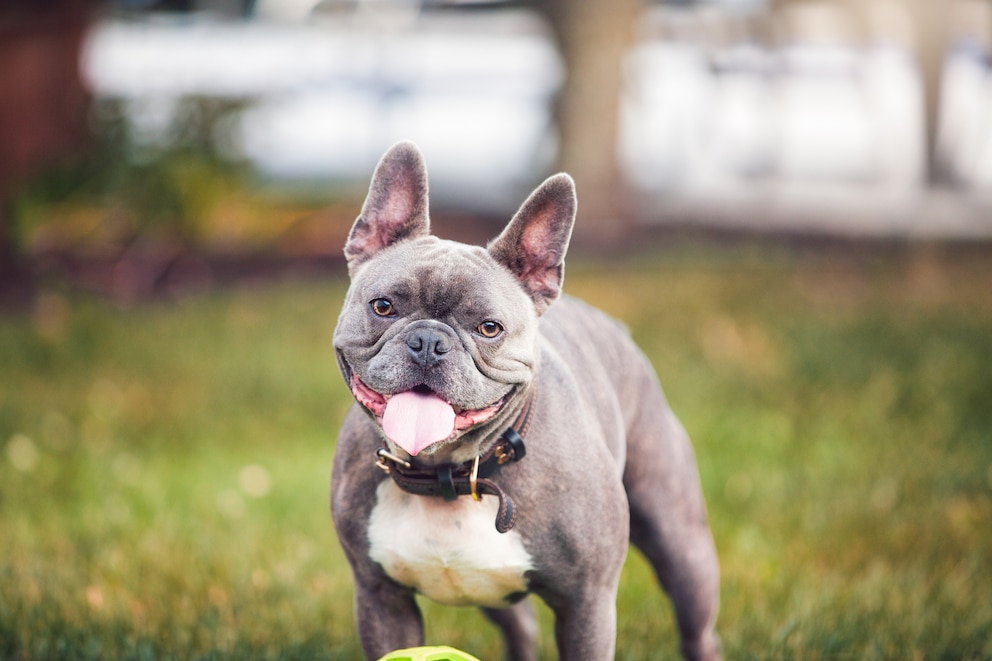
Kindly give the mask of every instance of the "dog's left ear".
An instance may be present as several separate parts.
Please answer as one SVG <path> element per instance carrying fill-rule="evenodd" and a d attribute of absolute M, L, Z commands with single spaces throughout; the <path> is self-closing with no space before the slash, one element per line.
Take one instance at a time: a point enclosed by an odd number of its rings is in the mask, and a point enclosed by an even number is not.
<path fill-rule="evenodd" d="M 344 249 L 350 272 L 381 250 L 400 241 L 429 234 L 428 201 L 428 184 L 426 166 L 419 150 L 412 142 L 400 142 L 386 152 L 375 169 L 367 196 L 361 211 L 352 228 Z"/>
<path fill-rule="evenodd" d="M 492 257 L 505 266 L 515 275 L 534 302 L 538 315 L 542 314 L 559 296 L 563 282 L 564 260 L 574 224 L 577 202 L 574 182 L 568 174 L 558 174 L 549 178 L 530 195 L 501 234 L 489 244 L 487 249 Z"/>

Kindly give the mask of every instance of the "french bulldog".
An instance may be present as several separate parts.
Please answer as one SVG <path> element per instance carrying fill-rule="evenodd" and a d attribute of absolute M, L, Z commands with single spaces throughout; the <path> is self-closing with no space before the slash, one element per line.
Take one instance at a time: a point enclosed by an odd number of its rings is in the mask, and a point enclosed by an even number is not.
<path fill-rule="evenodd" d="M 615 657 L 617 585 L 630 541 L 646 555 L 673 604 L 685 659 L 720 659 L 716 622 L 719 570 L 692 447 L 684 429 L 665 400 L 652 367 L 618 322 L 576 299 L 561 294 L 565 253 L 571 236 L 577 203 L 574 183 L 566 173 L 550 177 L 531 194 L 498 237 L 485 248 L 437 238 L 429 233 L 427 171 L 419 150 L 411 143 L 398 143 L 384 155 L 375 170 L 366 200 L 344 246 L 351 281 L 333 337 L 338 364 L 355 398 L 339 433 L 331 478 L 331 510 L 337 533 L 354 575 L 357 629 L 365 655 L 373 660 L 393 650 L 423 645 L 424 632 L 415 594 L 453 606 L 477 606 L 501 629 L 508 659 L 536 659 L 538 629 L 528 594 L 538 594 L 554 612 L 556 641 L 561 660 L 601 660 Z"/>

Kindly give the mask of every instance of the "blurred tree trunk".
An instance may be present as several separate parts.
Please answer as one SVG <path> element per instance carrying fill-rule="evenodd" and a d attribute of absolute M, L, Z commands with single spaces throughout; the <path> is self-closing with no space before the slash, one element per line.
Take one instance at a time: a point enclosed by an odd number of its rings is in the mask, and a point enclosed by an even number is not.
<path fill-rule="evenodd" d="M 77 146 L 85 134 L 86 111 L 88 100 L 80 72 L 79 60 L 84 35 L 97 0 L 8 0 L 0 4 L 0 146 L 0 287 L 24 275 L 19 260 L 10 211 L 10 205 L 18 185 L 50 160 Z"/>
<path fill-rule="evenodd" d="M 950 11 L 947 0 L 896 0 L 906 11 L 912 25 L 911 46 L 913 50 L 912 54 L 920 70 L 925 118 L 925 145 L 927 178 L 932 183 L 940 181 L 942 176 L 936 154 L 942 69 L 949 42 L 949 31 L 948 18 Z M 832 0 L 846 6 L 863 31 L 867 22 L 867 12 L 871 10 L 872 2 L 864 0 Z M 772 0 L 771 5 L 773 10 L 823 0 Z"/>
<path fill-rule="evenodd" d="M 928 179 L 932 184 L 941 181 L 944 177 L 937 156 L 937 136 L 940 108 L 941 76 L 950 36 L 948 21 L 949 9 L 944 3 L 933 0 L 899 0 L 910 14 L 916 30 L 915 41 L 915 57 L 920 67 L 924 96 L 926 150 Z"/>
<path fill-rule="evenodd" d="M 645 5 L 645 0 L 534 0 L 533 5 L 548 18 L 565 64 L 565 80 L 557 101 L 555 113 L 560 138 L 558 168 L 572 175 L 576 182 L 579 198 L 578 217 L 573 241 L 580 245 L 602 246 L 617 242 L 629 227 L 628 203 L 617 155 L 620 104 L 623 88 L 623 62 L 635 40 L 636 21 Z"/>

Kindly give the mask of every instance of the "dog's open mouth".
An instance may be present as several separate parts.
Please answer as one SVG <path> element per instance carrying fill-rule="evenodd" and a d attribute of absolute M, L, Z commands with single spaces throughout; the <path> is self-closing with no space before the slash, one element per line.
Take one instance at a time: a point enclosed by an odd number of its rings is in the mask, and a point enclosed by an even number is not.
<path fill-rule="evenodd" d="M 465 430 L 491 419 L 501 408 L 506 398 L 483 408 L 470 410 L 454 407 L 424 385 L 406 391 L 387 396 L 379 393 L 366 386 L 356 375 L 352 374 L 350 385 L 355 398 L 372 413 L 389 439 L 413 457 L 432 445 L 452 439 Z"/>

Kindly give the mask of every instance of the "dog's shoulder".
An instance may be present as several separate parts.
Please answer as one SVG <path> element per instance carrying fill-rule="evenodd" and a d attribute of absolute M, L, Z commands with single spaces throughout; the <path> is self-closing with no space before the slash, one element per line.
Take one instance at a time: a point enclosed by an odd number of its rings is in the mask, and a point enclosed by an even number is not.
<path fill-rule="evenodd" d="M 588 355 L 595 355 L 613 362 L 642 361 L 643 357 L 633 340 L 627 326 L 616 318 L 576 297 L 563 295 L 541 318 L 541 335 L 557 350 L 576 357 Z"/>
<path fill-rule="evenodd" d="M 629 336 L 629 330 L 625 324 L 598 308 L 593 306 L 581 299 L 567 294 L 562 294 L 558 300 L 550 307 L 541 320 L 542 329 L 561 327 L 566 328 L 583 327 L 602 335 L 614 335 L 621 341 L 625 341 Z"/>
<path fill-rule="evenodd" d="M 608 392 L 622 393 L 625 404 L 632 402 L 632 392 L 639 393 L 635 401 L 657 390 L 657 377 L 649 360 L 635 342 L 629 330 L 623 323 L 597 308 L 575 297 L 562 296 L 541 319 L 541 332 L 546 358 L 541 358 L 545 365 L 558 364 L 574 375 L 580 388 L 592 394 L 592 400 L 603 406 Z"/>

